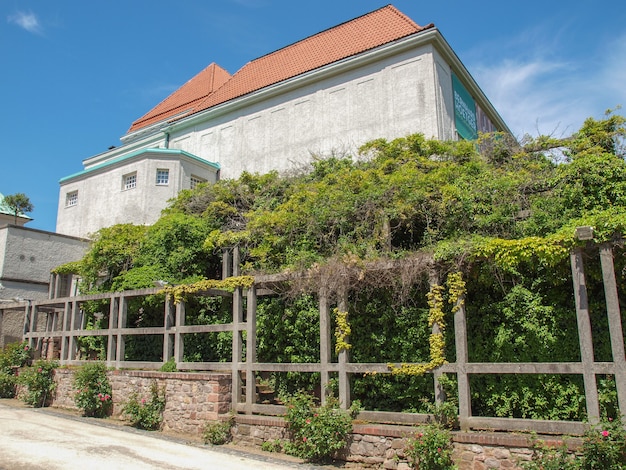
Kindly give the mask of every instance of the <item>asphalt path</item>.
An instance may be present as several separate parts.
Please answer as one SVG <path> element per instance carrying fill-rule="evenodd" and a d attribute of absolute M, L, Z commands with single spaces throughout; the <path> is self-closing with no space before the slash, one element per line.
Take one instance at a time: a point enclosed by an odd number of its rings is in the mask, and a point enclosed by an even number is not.
<path fill-rule="evenodd" d="M 37 409 L 11 406 L 0 402 L 0 470 L 117 470 L 150 470 L 154 469 L 183 470 L 213 469 L 220 470 L 250 470 L 308 469 L 321 468 L 301 463 L 284 461 L 274 458 L 244 452 L 228 447 L 211 447 L 151 432 L 137 430 L 133 428 L 105 423 L 107 421 L 61 414 L 48 409 Z"/>

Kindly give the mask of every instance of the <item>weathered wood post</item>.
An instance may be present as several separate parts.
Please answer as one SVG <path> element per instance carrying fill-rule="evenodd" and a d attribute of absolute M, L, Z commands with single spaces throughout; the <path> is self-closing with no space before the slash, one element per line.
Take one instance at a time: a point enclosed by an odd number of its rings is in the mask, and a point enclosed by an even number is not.
<path fill-rule="evenodd" d="M 590 422 L 594 423 L 599 421 L 599 405 L 596 378 L 594 370 L 594 356 L 591 325 L 589 314 L 588 299 L 583 263 L 582 248 L 574 248 L 570 254 L 570 258 L 573 281 L 574 292 L 582 367 L 585 392 L 587 415 Z"/>
<path fill-rule="evenodd" d="M 616 280 L 615 275 L 613 252 L 612 248 L 610 244 L 605 243 L 600 246 L 600 254 L 608 320 L 611 345 L 613 360 L 615 371 L 615 380 L 617 392 L 619 410 L 622 417 L 626 416 L 626 362 L 624 346 L 624 339 Z"/>
<path fill-rule="evenodd" d="M 128 303 L 126 297 L 122 294 L 119 299 L 118 314 L 117 326 L 118 330 L 116 344 L 116 356 L 115 360 L 116 364 L 116 368 L 120 369 L 121 365 L 120 362 L 124 361 L 125 355 L 125 338 L 120 330 L 127 327 L 128 307 Z"/>
<path fill-rule="evenodd" d="M 319 291 L 319 303 L 320 325 L 320 364 L 321 386 L 321 397 L 322 403 L 326 403 L 326 392 L 329 382 L 329 366 L 331 358 L 331 330 L 328 297 L 327 287 L 322 282 L 322 286 Z"/>
<path fill-rule="evenodd" d="M 116 354 L 117 352 L 117 337 L 113 330 L 118 329 L 119 309 L 120 302 L 118 297 L 112 297 L 110 303 L 108 334 L 107 353 L 106 360 L 108 366 L 112 366 L 117 360 Z"/>
<path fill-rule="evenodd" d="M 454 317 L 456 365 L 459 411 L 459 422 L 461 430 L 465 431 L 469 429 L 468 419 L 471 417 L 471 397 L 470 392 L 469 377 L 466 371 L 466 365 L 468 361 L 467 327 L 465 303 L 465 296 L 463 295 L 456 301 Z"/>
<path fill-rule="evenodd" d="M 256 380 L 255 373 L 253 369 L 253 364 L 257 362 L 257 355 L 256 344 L 257 328 L 256 317 L 257 301 L 256 288 L 253 284 L 247 291 L 246 328 L 247 339 L 246 337 L 246 401 L 245 410 L 246 414 L 252 414 L 252 408 L 256 401 Z"/>
<path fill-rule="evenodd" d="M 186 306 L 185 301 L 181 300 L 176 303 L 175 308 L 175 322 L 176 328 L 174 336 L 174 357 L 177 364 L 182 363 L 184 358 L 184 335 L 180 331 L 180 327 L 183 327 L 185 324 L 186 318 Z"/>
<path fill-rule="evenodd" d="M 241 327 L 243 320 L 243 288 L 240 286 L 234 289 L 232 312 L 233 316 L 232 327 L 232 357 L 231 361 L 232 383 L 232 405 L 234 409 L 241 401 L 243 381 L 239 369 L 239 364 L 242 360 L 243 348 L 243 341 Z M 233 251 L 233 268 L 232 273 L 239 276 L 239 269 L 240 257 L 239 248 L 237 245 Z M 250 387 L 254 387 L 256 384 L 245 384 Z"/>
<path fill-rule="evenodd" d="M 171 297 L 168 293 L 165 298 L 164 307 L 164 326 L 163 349 L 163 361 L 164 363 L 168 361 L 173 357 L 174 349 L 174 335 L 171 330 L 175 327 L 175 323 L 174 310 Z"/>
<path fill-rule="evenodd" d="M 347 372 L 347 365 L 349 362 L 349 351 L 343 347 L 338 353 L 338 370 L 339 392 L 340 407 L 344 409 L 349 408 L 351 403 L 349 374 Z M 348 313 L 348 294 L 346 289 L 344 289 L 339 293 L 338 306 L 338 311 Z M 347 336 L 344 340 L 349 343 L 349 337 Z"/>
<path fill-rule="evenodd" d="M 434 388 L 435 392 L 435 404 L 442 404 L 445 400 L 445 392 L 439 380 L 442 375 L 442 373 L 438 367 L 433 371 Z M 429 273 L 429 286 L 432 293 L 434 287 L 439 287 L 439 277 L 437 272 L 432 268 Z M 434 335 L 441 334 L 441 326 L 435 321 L 432 326 L 431 333 Z M 443 306 L 439 306 L 439 308 L 443 308 Z"/>

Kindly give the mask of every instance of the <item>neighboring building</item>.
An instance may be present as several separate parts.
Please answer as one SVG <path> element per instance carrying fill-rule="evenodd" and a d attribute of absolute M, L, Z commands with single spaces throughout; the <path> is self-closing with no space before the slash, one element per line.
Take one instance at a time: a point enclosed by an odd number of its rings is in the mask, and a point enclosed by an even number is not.
<path fill-rule="evenodd" d="M 51 271 L 58 266 L 73 261 L 81 260 L 88 247 L 88 240 L 14 225 L 2 225 L 0 229 L 0 301 L 9 302 L 21 299 L 26 300 L 38 300 L 65 296 L 73 294 L 71 279 L 55 278 L 51 289 Z"/>
<path fill-rule="evenodd" d="M 166 198 L 158 184 L 158 170 L 169 168 L 158 159 L 168 154 L 173 160 L 184 155 L 190 160 L 206 162 L 208 172 L 219 167 L 221 177 L 236 178 L 244 171 L 263 173 L 273 170 L 284 171 L 309 163 L 314 155 L 353 153 L 361 144 L 376 138 L 392 139 L 414 133 L 441 140 L 476 137 L 479 131 L 509 131 L 506 125 L 441 34 L 432 24 L 422 27 L 390 5 L 319 33 L 249 62 L 232 76 L 216 64 L 211 64 L 145 115 L 132 124 L 127 134 L 121 138 L 123 145 L 85 160 L 83 172 L 61 180 L 57 232 L 85 236 L 102 227 L 122 222 L 153 223 L 168 200 L 181 189 L 191 187 L 193 170 L 182 171 Z M 132 193 L 126 190 L 127 178 L 134 176 L 137 185 Z M 212 182 L 210 175 L 194 173 Z"/>
<path fill-rule="evenodd" d="M 7 206 L 4 200 L 4 196 L 0 192 L 0 225 L 5 223 L 17 225 L 22 226 L 31 221 L 33 219 L 28 216 L 22 213 L 18 213 L 16 218 L 13 210 Z"/>

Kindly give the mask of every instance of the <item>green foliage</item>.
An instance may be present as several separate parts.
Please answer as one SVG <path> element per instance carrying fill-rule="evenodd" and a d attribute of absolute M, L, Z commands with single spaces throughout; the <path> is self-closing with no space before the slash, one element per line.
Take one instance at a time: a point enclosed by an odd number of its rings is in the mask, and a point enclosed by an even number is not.
<path fill-rule="evenodd" d="M 59 366 L 58 362 L 45 360 L 36 360 L 31 367 L 22 368 L 18 378 L 18 383 L 27 388 L 22 393 L 21 397 L 24 402 L 34 407 L 45 407 L 52 398 L 52 394 L 57 386 L 54 380 L 54 369 Z"/>
<path fill-rule="evenodd" d="M 31 352 L 27 342 L 14 342 L 6 345 L 0 352 L 0 398 L 13 398 L 16 392 L 17 378 L 17 372 L 19 368 L 28 364 L 31 359 Z"/>
<path fill-rule="evenodd" d="M 176 361 L 174 357 L 172 357 L 161 366 L 159 370 L 163 372 L 175 372 L 178 370 L 176 365 Z"/>
<path fill-rule="evenodd" d="M 421 470 L 448 470 L 457 469 L 452 459 L 453 446 L 450 432 L 437 424 L 430 424 L 423 427 L 412 437 L 407 440 L 407 444 L 405 449 L 405 453 L 413 463 L 414 468 Z"/>
<path fill-rule="evenodd" d="M 160 390 L 156 381 L 153 381 L 150 388 L 150 398 L 141 398 L 137 392 L 132 392 L 122 408 L 122 413 L 129 418 L 131 425 L 140 429 L 151 430 L 159 430 L 163 419 L 163 412 L 165 408 L 165 389 Z"/>
<path fill-rule="evenodd" d="M 84 416 L 96 417 L 101 418 L 109 415 L 112 410 L 112 389 L 107 376 L 107 369 L 104 363 L 100 362 L 93 362 L 84 365 L 74 373 L 73 386 L 76 391 L 74 397 L 74 401 L 77 407 L 82 411 Z"/>
<path fill-rule="evenodd" d="M 539 441 L 534 444 L 533 449 L 534 453 L 531 461 L 523 463 L 522 466 L 525 470 L 575 470 L 580 469 L 579 461 L 574 454 L 569 452 L 567 446 L 564 444 L 558 447 L 549 447 Z"/>
<path fill-rule="evenodd" d="M 279 453 L 283 451 L 283 442 L 279 439 L 273 439 L 275 440 L 265 441 L 261 444 L 261 450 L 265 451 L 266 452 L 277 452 Z"/>
<path fill-rule="evenodd" d="M 339 408 L 338 400 L 333 397 L 328 397 L 325 404 L 320 406 L 316 405 L 314 397 L 301 391 L 284 399 L 287 409 L 286 419 L 291 435 L 291 441 L 285 445 L 286 452 L 309 461 L 319 461 L 331 457 L 346 446 L 346 439 L 352 428 L 352 418 L 350 412 Z"/>
<path fill-rule="evenodd" d="M 616 470 L 626 468 L 626 431 L 620 418 L 602 422 L 600 425 L 593 427 L 585 433 L 584 440 L 582 448 L 581 469 L 586 470 Z"/>
<path fill-rule="evenodd" d="M 17 223 L 17 217 L 22 214 L 33 211 L 34 207 L 29 198 L 23 193 L 16 193 L 16 194 L 4 196 L 4 200 L 0 202 L 11 210 L 14 215 L 14 223 Z"/>
<path fill-rule="evenodd" d="M 228 418 L 230 419 L 207 422 L 203 430 L 203 439 L 205 444 L 222 445 L 230 441 L 232 437 L 231 434 L 231 430 L 234 420 L 232 416 Z"/>

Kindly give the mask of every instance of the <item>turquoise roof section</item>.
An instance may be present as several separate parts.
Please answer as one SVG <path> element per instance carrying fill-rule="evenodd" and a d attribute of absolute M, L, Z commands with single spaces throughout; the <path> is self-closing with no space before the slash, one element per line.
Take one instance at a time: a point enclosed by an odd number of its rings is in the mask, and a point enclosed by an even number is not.
<path fill-rule="evenodd" d="M 13 211 L 6 205 L 4 200 L 4 196 L 1 192 L 0 195 L 0 213 L 7 215 L 13 216 L 15 215 Z M 26 219 L 32 220 L 32 218 L 27 215 L 23 213 L 20 212 L 16 215 L 21 218 Z"/>
<path fill-rule="evenodd" d="M 114 158 L 105 162 L 96 165 L 92 167 L 62 178 L 58 181 L 61 184 L 73 179 L 102 169 L 140 156 L 147 153 L 156 154 L 161 154 L 164 156 L 183 156 L 202 164 L 213 167 L 216 171 L 220 169 L 219 163 L 211 162 L 203 159 L 183 150 L 177 149 L 146 148 L 138 150 L 129 154 Z"/>

